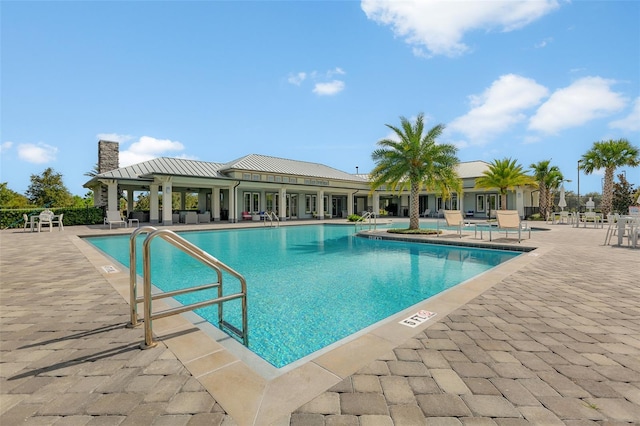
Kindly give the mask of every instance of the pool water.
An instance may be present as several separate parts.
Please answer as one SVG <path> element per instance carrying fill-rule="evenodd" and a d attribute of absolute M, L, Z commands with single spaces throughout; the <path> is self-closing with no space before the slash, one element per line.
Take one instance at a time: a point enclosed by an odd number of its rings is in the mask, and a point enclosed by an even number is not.
<path fill-rule="evenodd" d="M 234 230 L 215 230 L 179 233 L 183 237 L 245 276 L 247 283 L 249 349 L 276 367 L 280 368 L 327 346 L 517 256 L 517 252 L 370 239 L 354 236 L 354 227 L 341 225 L 306 225 Z M 217 277 L 211 270 L 157 237 L 152 241 L 151 254 L 152 283 L 164 291 L 215 282 Z M 128 268 L 129 261 L 129 236 L 87 237 L 88 241 Z M 225 320 L 239 328 L 241 324 L 240 301 L 232 301 L 224 304 Z M 191 303 L 216 295 L 212 290 L 175 298 L 182 303 Z M 217 305 L 196 310 L 198 315 L 217 326 Z M 225 295 L 239 291 L 239 282 L 229 276 L 224 276 Z M 142 271 L 142 243 L 146 235 L 138 236 L 138 272 Z"/>

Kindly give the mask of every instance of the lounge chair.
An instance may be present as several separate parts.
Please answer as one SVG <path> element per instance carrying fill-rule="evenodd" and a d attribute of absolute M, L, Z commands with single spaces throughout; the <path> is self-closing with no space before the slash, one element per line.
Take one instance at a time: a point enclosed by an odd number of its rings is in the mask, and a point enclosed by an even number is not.
<path fill-rule="evenodd" d="M 446 222 L 446 226 L 455 228 L 460 238 L 462 238 L 462 230 L 464 226 L 470 226 L 470 221 L 465 221 L 463 217 L 461 212 L 457 210 L 444 210 L 443 212 L 444 218 Z M 438 224 L 441 222 L 438 219 Z M 439 231 L 439 225 L 437 227 Z"/>
<path fill-rule="evenodd" d="M 425 217 L 430 217 L 431 215 L 431 210 L 432 209 L 428 208 L 421 214 L 421 216 L 427 218 Z"/>
<path fill-rule="evenodd" d="M 125 227 L 127 227 L 127 223 L 122 217 L 119 211 L 115 210 L 117 211 L 107 211 L 106 214 L 107 215 L 104 219 L 104 225 L 109 224 L 109 229 L 112 229 L 112 225 L 115 224 L 121 224 Z"/>
<path fill-rule="evenodd" d="M 245 220 L 252 220 L 252 216 L 249 212 L 245 211 L 243 211 L 242 214 L 242 219 Z"/>
<path fill-rule="evenodd" d="M 507 238 L 509 232 L 517 232 L 518 236 L 518 242 L 521 242 L 522 236 L 522 231 L 529 231 L 529 238 L 531 238 L 531 229 L 525 221 L 521 221 L 518 211 L 514 210 L 496 210 L 496 216 L 498 224 L 497 231 L 504 231 Z M 491 227 L 490 229 L 490 241 L 491 239 Z"/>

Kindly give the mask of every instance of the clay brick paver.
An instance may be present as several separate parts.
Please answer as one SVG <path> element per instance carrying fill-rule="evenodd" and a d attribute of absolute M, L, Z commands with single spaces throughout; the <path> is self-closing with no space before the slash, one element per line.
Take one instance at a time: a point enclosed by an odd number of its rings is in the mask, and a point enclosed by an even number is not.
<path fill-rule="evenodd" d="M 522 255 L 534 257 L 526 266 L 508 273 L 487 290 L 448 315 L 441 315 L 388 355 L 375 360 L 300 407 L 276 424 L 380 426 L 424 424 L 451 425 L 549 425 L 640 424 L 640 272 L 640 250 L 602 245 L 607 230 L 540 224 L 552 230 L 537 232 L 520 244 L 539 246 L 542 250 Z M 150 350 L 141 351 L 142 329 L 127 329 L 128 305 L 66 235 L 104 232 L 86 227 L 67 227 L 64 232 L 39 234 L 8 230 L 0 231 L 0 424 L 103 425 L 238 425 L 163 343 Z"/>

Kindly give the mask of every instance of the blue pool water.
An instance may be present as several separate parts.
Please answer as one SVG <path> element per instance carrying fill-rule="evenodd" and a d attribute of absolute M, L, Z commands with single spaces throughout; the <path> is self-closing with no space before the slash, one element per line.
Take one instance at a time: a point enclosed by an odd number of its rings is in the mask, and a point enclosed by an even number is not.
<path fill-rule="evenodd" d="M 180 235 L 244 275 L 247 282 L 249 349 L 276 367 L 282 367 L 331 344 L 516 256 L 517 252 L 378 240 L 356 237 L 352 226 L 334 225 L 309 225 L 250 229 L 185 232 Z M 217 281 L 210 270 L 157 237 L 152 241 L 151 256 L 152 283 L 165 291 Z M 129 261 L 129 235 L 86 238 L 89 242 L 128 268 Z M 237 327 L 241 326 L 240 301 L 225 303 L 225 319 Z M 198 315 L 217 325 L 217 306 L 197 310 Z M 238 281 L 225 276 L 225 294 L 239 291 Z M 206 296 L 201 293 L 175 298 L 184 304 L 200 300 Z M 138 236 L 138 272 L 142 271 L 142 243 L 146 235 Z"/>

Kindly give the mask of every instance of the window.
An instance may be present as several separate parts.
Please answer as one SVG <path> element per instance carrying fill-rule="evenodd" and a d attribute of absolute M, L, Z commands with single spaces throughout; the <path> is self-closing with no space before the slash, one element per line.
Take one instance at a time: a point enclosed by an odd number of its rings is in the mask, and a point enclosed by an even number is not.
<path fill-rule="evenodd" d="M 252 180 L 256 181 L 260 181 L 261 179 L 261 175 L 259 174 L 253 174 L 252 176 Z"/>
<path fill-rule="evenodd" d="M 267 181 L 270 182 L 274 182 L 274 176 L 272 175 L 268 175 L 267 177 Z"/>
<path fill-rule="evenodd" d="M 245 180 L 250 180 L 251 178 L 251 174 L 249 173 L 243 173 L 242 178 Z"/>
<path fill-rule="evenodd" d="M 306 195 L 305 198 L 305 212 L 307 213 L 311 213 L 316 211 L 316 195 Z"/>
<path fill-rule="evenodd" d="M 328 196 L 324 196 L 323 198 L 324 206 L 324 212 L 327 213 L 329 212 L 329 198 Z"/>
<path fill-rule="evenodd" d="M 243 197 L 243 210 L 250 213 L 256 213 L 260 211 L 260 193 L 244 192 Z"/>
<path fill-rule="evenodd" d="M 477 195 L 476 200 L 476 212 L 483 212 L 486 210 L 485 205 L 485 196 L 483 195 Z"/>
<path fill-rule="evenodd" d="M 243 211 L 250 212 L 252 211 L 251 206 L 251 193 L 249 192 L 245 192 L 244 195 Z"/>
<path fill-rule="evenodd" d="M 458 198 L 457 193 L 453 193 L 451 197 L 450 204 L 450 209 L 453 210 L 458 210 Z"/>
<path fill-rule="evenodd" d="M 253 212 L 259 212 L 260 210 L 260 193 L 252 193 L 252 202 Z"/>

